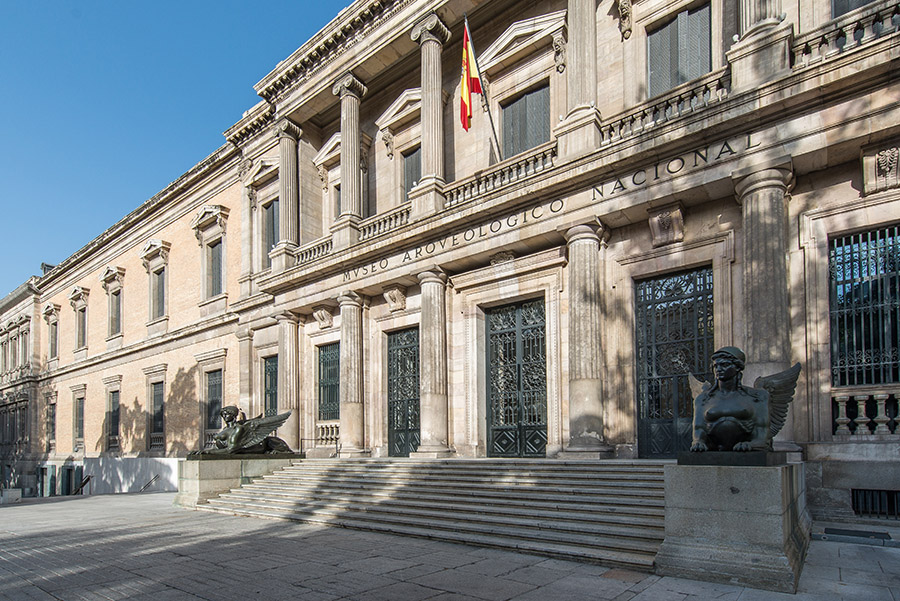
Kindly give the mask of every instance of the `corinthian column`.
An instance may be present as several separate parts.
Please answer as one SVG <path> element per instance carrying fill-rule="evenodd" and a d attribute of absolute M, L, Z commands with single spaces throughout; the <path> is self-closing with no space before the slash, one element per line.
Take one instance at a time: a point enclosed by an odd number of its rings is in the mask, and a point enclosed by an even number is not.
<path fill-rule="evenodd" d="M 451 37 L 450 31 L 438 17 L 432 13 L 420 21 L 412 28 L 411 38 L 420 44 L 421 60 L 421 120 L 422 142 L 421 148 L 422 176 L 415 192 L 409 196 L 413 204 L 413 216 L 422 216 L 442 209 L 444 200 L 442 193 L 444 182 L 444 159 L 443 148 L 444 140 L 442 106 L 442 68 L 441 55 L 442 47 Z"/>
<path fill-rule="evenodd" d="M 565 231 L 568 255 L 569 325 L 569 420 L 570 438 L 564 449 L 565 453 L 585 454 L 594 457 L 609 454 L 613 449 L 603 441 L 602 353 L 601 348 L 602 292 L 601 287 L 601 246 L 604 242 L 603 237 L 607 233 L 601 223 L 595 222 L 589 224 L 577 225 Z"/>
<path fill-rule="evenodd" d="M 600 112 L 596 109 L 597 95 L 597 67 L 599 60 L 596 48 L 596 0 L 568 0 L 567 22 L 568 40 L 566 55 L 567 115 L 563 122 L 557 126 L 556 131 L 559 142 L 559 157 L 573 157 L 588 153 L 598 148 L 601 140 L 600 131 Z"/>
<path fill-rule="evenodd" d="M 272 254 L 272 268 L 274 272 L 283 271 L 294 264 L 294 251 L 299 244 L 299 183 L 298 160 L 298 141 L 301 134 L 300 128 L 286 118 L 276 123 L 274 134 L 279 140 L 279 240 Z"/>
<path fill-rule="evenodd" d="M 278 413 L 290 412 L 292 414 L 278 431 L 278 435 L 283 438 L 293 450 L 299 451 L 299 434 L 300 430 L 299 411 L 299 318 L 292 313 L 286 312 L 275 316 L 279 324 L 278 381 Z"/>
<path fill-rule="evenodd" d="M 340 457 L 366 456 L 369 452 L 364 448 L 365 440 L 363 369 L 363 354 L 362 317 L 363 299 L 356 293 L 349 291 L 338 297 L 341 317 L 340 364 Z"/>
<path fill-rule="evenodd" d="M 418 274 L 421 287 L 420 362 L 420 432 L 421 442 L 417 452 L 411 453 L 411 457 L 441 457 L 450 455 L 448 417 L 449 419 L 448 403 L 447 328 L 445 298 L 446 275 L 438 268 Z"/>
<path fill-rule="evenodd" d="M 341 107 L 341 140 L 340 157 L 341 171 L 340 214 L 332 229 L 334 233 L 333 241 L 336 248 L 346 247 L 358 240 L 358 225 L 363 213 L 362 182 L 360 164 L 361 137 L 360 132 L 360 103 L 367 90 L 366 86 L 351 73 L 347 73 L 334 84 L 332 90 L 335 95 L 340 97 Z"/>

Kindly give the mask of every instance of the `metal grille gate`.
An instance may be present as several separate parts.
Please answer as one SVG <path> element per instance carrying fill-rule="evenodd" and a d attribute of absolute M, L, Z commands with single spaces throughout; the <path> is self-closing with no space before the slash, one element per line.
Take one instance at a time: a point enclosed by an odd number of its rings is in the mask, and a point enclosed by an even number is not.
<path fill-rule="evenodd" d="M 332 343 L 318 347 L 319 359 L 319 373 L 318 378 L 319 388 L 318 411 L 318 420 L 323 421 L 340 420 L 340 343 Z"/>
<path fill-rule="evenodd" d="M 488 342 L 488 455 L 494 457 L 541 457 L 545 455 L 547 440 L 547 419 L 545 315 L 543 298 L 486 311 Z"/>
<path fill-rule="evenodd" d="M 713 352 L 713 279 L 711 267 L 694 270 L 637 282 L 635 295 L 636 309 L 635 313 L 637 365 L 638 451 L 640 457 L 674 457 L 677 452 L 688 450 L 691 439 L 693 406 L 688 374 L 705 374 L 709 372 L 710 357 Z"/>
<path fill-rule="evenodd" d="M 264 414 L 267 416 L 273 416 L 277 414 L 278 407 L 277 405 L 278 383 L 278 355 L 271 357 L 264 358 Z"/>
<path fill-rule="evenodd" d="M 408 457 L 411 452 L 415 452 L 420 444 L 419 359 L 419 331 L 417 327 L 389 333 L 387 338 L 388 346 L 388 434 L 389 456 L 396 457 Z"/>

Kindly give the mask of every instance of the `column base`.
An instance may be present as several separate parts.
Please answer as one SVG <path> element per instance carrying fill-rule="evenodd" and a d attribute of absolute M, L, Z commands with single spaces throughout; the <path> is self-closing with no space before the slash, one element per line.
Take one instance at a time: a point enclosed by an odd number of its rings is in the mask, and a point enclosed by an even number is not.
<path fill-rule="evenodd" d="M 557 458 L 562 459 L 583 459 L 587 460 L 596 459 L 612 459 L 615 455 L 615 449 L 601 440 L 594 438 L 579 437 L 571 439 L 567 445 L 558 453 Z"/>
<path fill-rule="evenodd" d="M 341 459 L 349 458 L 347 459 L 358 458 L 367 458 L 371 456 L 371 450 L 367 449 L 359 448 L 344 448 L 342 447 L 337 457 Z"/>
<path fill-rule="evenodd" d="M 432 446 L 420 446 L 418 450 L 410 453 L 410 459 L 430 459 L 447 458 L 453 456 L 454 452 L 450 448 L 437 445 Z"/>

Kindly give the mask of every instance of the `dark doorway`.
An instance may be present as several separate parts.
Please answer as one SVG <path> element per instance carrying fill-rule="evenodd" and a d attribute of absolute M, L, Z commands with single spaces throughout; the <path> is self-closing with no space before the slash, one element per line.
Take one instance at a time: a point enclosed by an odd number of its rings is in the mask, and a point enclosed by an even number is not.
<path fill-rule="evenodd" d="M 387 337 L 388 401 L 388 435 L 389 457 L 407 457 L 418 449 L 420 442 L 419 352 L 419 328 L 411 328 L 389 333 Z"/>

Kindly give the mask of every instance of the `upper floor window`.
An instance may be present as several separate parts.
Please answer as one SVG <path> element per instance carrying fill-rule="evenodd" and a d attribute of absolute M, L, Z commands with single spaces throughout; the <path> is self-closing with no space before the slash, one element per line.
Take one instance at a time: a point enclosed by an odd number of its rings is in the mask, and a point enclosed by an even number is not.
<path fill-rule="evenodd" d="M 207 297 L 212 297 L 217 296 L 223 293 L 223 268 L 222 241 L 219 239 L 212 242 L 206 247 L 207 255 L 206 293 Z"/>
<path fill-rule="evenodd" d="M 49 344 L 48 353 L 49 359 L 54 359 L 58 357 L 58 321 L 55 321 L 49 324 L 49 330 L 48 334 L 49 340 Z"/>
<path fill-rule="evenodd" d="M 162 267 L 152 273 L 151 280 L 151 319 L 163 318 L 166 314 L 166 268 Z"/>
<path fill-rule="evenodd" d="M 649 96 L 652 97 L 665 92 L 679 85 L 700 77 L 711 71 L 711 38 L 710 5 L 707 4 L 696 8 L 682 11 L 671 21 L 648 34 Z"/>
<path fill-rule="evenodd" d="M 900 383 L 900 312 L 896 300 L 900 295 L 900 223 L 885 228 L 833 238 L 829 242 L 831 367 L 833 386 L 857 386 Z"/>
<path fill-rule="evenodd" d="M 502 129 L 503 159 L 508 158 L 545 143 L 550 140 L 550 86 L 545 84 L 522 95 L 502 106 Z"/>
<path fill-rule="evenodd" d="M 202 259 L 201 272 L 204 284 L 203 299 L 212 299 L 225 293 L 224 263 L 225 229 L 229 212 L 229 208 L 219 205 L 206 205 L 200 211 L 191 224 L 202 250 Z M 223 302 L 220 308 L 224 309 Z"/>
<path fill-rule="evenodd" d="M 150 335 L 162 333 L 166 327 L 168 311 L 167 303 L 168 273 L 168 260 L 171 247 L 170 243 L 156 239 L 151 239 L 144 245 L 141 255 L 143 263 L 149 277 L 149 319 L 148 327 Z"/>
<path fill-rule="evenodd" d="M 87 336 L 88 317 L 87 312 L 87 301 L 89 294 L 89 289 L 77 285 L 68 296 L 71 305 L 75 312 L 75 351 L 82 351 L 86 348 L 88 343 Z M 79 356 L 76 352 L 76 359 L 84 358 L 83 354 Z"/>
<path fill-rule="evenodd" d="M 404 202 L 408 201 L 408 196 L 411 189 L 416 186 L 421 178 L 422 169 L 421 162 L 421 146 L 403 153 L 403 170 Z"/>
<path fill-rule="evenodd" d="M 869 4 L 875 0 L 832 0 L 832 18 L 837 18 L 851 11 Z"/>
<path fill-rule="evenodd" d="M 277 244 L 279 240 L 279 201 L 276 197 L 275 199 L 263 206 L 263 262 L 264 268 L 271 268 L 271 263 L 270 252 Z"/>
<path fill-rule="evenodd" d="M 108 318 L 107 337 L 111 338 L 122 334 L 122 292 L 125 270 L 120 267 L 108 267 L 100 277 L 101 283 L 108 296 Z"/>

